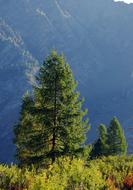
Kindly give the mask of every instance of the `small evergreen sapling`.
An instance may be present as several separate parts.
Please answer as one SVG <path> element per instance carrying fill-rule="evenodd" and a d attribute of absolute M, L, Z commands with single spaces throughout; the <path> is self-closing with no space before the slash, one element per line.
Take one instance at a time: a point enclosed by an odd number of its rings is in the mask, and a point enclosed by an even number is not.
<path fill-rule="evenodd" d="M 125 155 L 127 152 L 127 146 L 126 139 L 124 133 L 124 132 L 120 123 L 116 117 L 114 117 L 111 122 L 108 128 L 108 141 L 107 141 L 109 149 L 108 151 L 108 155 Z"/>
<path fill-rule="evenodd" d="M 99 129 L 98 127 L 99 133 L 99 137 L 93 145 L 92 151 L 91 153 L 91 157 L 93 158 L 101 156 L 105 156 L 107 153 L 108 148 L 107 143 L 107 129 L 105 125 L 104 124 L 100 124 Z"/>

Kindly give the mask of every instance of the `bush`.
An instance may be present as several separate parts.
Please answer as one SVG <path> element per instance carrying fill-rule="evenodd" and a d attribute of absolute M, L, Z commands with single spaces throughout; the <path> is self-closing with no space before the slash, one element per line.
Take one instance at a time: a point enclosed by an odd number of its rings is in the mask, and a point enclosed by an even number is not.
<path fill-rule="evenodd" d="M 129 173 L 124 179 L 124 187 L 130 190 L 132 187 L 133 189 L 133 173 Z"/>
<path fill-rule="evenodd" d="M 62 158 L 64 159 L 60 159 L 47 170 L 43 170 L 40 175 L 39 174 L 30 188 L 33 190 L 35 189 L 42 190 L 71 190 L 77 190 L 75 189 L 81 190 L 79 189 L 85 190 L 89 189 L 94 190 L 98 190 L 103 189 L 104 185 L 104 181 L 102 177 L 102 175 L 100 171 L 98 171 L 96 167 L 88 168 L 83 161 L 79 159 L 75 159 L 71 160 L 68 158 Z"/>
<path fill-rule="evenodd" d="M 76 159 L 71 159 L 67 157 L 58 159 L 54 164 L 49 166 L 49 168 L 42 169 L 39 171 L 35 171 L 34 168 L 31 170 L 26 169 L 21 169 L 16 166 L 12 165 L 13 166 L 0 165 L 0 190 L 117 190 L 126 189 L 128 190 L 132 188 L 133 184 L 133 159 L 132 155 L 127 157 L 103 157 L 95 160 L 89 161 L 84 161 L 80 159 L 74 158 Z"/>

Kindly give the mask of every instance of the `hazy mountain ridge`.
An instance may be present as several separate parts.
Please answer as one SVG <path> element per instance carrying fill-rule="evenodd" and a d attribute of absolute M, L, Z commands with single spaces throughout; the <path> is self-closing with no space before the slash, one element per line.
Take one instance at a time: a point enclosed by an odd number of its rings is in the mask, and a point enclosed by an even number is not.
<path fill-rule="evenodd" d="M 2 143 L 0 147 L 5 152 L 0 156 L 0 160 L 5 160 L 7 152 L 2 147 L 8 148 L 11 143 L 11 137 L 10 133 L 12 129 L 10 128 L 17 119 L 21 96 L 29 86 L 26 73 L 30 70 L 35 72 L 39 61 L 41 64 L 44 58 L 52 48 L 56 48 L 60 52 L 64 52 L 70 62 L 76 78 L 79 82 L 79 86 L 82 96 L 85 96 L 86 101 L 86 105 L 89 109 L 92 126 L 100 122 L 108 122 L 114 114 L 118 116 L 121 122 L 132 131 L 131 129 L 133 121 L 132 115 L 133 113 L 133 101 L 132 97 L 133 93 L 133 66 L 132 62 L 133 58 L 133 31 L 132 18 L 133 7 L 122 3 L 115 3 L 111 0 L 88 0 L 66 0 L 23 0 L 19 1 L 15 0 L 9 1 L 0 0 L 0 82 L 0 96 L 2 111 L 0 114 L 1 132 L 0 138 Z M 127 137 L 131 133 L 126 129 Z M 30 78 L 32 80 L 31 74 L 29 74 Z M 11 155 L 8 156 L 10 161 Z"/>

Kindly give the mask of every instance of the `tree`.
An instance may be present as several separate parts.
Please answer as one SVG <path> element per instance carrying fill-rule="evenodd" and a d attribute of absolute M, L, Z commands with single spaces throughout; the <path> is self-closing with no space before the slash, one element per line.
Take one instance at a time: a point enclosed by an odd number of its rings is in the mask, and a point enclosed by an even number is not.
<path fill-rule="evenodd" d="M 99 129 L 98 127 L 99 131 L 99 137 L 93 145 L 92 151 L 91 154 L 91 158 L 93 158 L 101 156 L 105 156 L 107 153 L 108 148 L 107 143 L 107 129 L 105 125 L 104 124 L 100 124 Z"/>
<path fill-rule="evenodd" d="M 108 155 L 125 155 L 127 151 L 127 145 L 126 140 L 123 129 L 122 129 L 121 125 L 116 117 L 114 117 L 111 122 L 108 129 L 108 139 L 107 141 L 109 149 L 108 150 Z"/>
<path fill-rule="evenodd" d="M 16 145 L 16 157 L 19 161 L 19 163 L 20 165 L 30 164 L 31 151 L 29 147 L 29 144 L 31 147 L 31 143 L 32 139 L 29 135 L 33 133 L 32 127 L 33 129 L 32 117 L 31 113 L 30 113 L 34 103 L 32 98 L 30 97 L 29 93 L 26 93 L 23 98 L 22 103 L 22 104 L 19 121 L 17 124 L 16 126 L 15 124 L 14 133 L 15 135 L 14 142 Z"/>
<path fill-rule="evenodd" d="M 66 63 L 63 55 L 58 55 L 56 51 L 52 51 L 50 55 L 46 59 L 40 69 L 38 76 L 36 77 L 37 85 L 33 87 L 33 93 L 34 105 L 30 112 L 31 117 L 30 119 L 31 125 L 27 127 L 32 128 L 28 133 L 26 137 L 28 142 L 28 149 L 32 153 L 30 159 L 32 162 L 36 160 L 36 163 L 41 165 L 49 160 L 55 161 L 56 157 L 63 155 L 74 155 L 83 145 L 85 141 L 86 137 L 86 133 L 89 127 L 88 123 L 88 119 L 86 119 L 87 110 L 82 110 L 83 99 L 80 99 L 80 94 L 76 90 L 77 84 L 73 76 L 70 66 Z M 19 136 L 21 132 L 20 128 L 25 130 L 22 117 L 20 120 L 21 125 L 16 127 L 15 134 Z M 18 150 L 19 154 L 24 150 L 20 149 L 22 146 L 21 142 L 19 142 Z M 16 138 L 16 144 L 18 144 L 18 138 Z M 21 115 L 23 115 L 23 109 L 22 107 Z M 33 126 L 35 126 L 35 130 L 33 132 Z M 31 138 L 28 136 L 32 136 L 35 138 Z M 30 143 L 32 139 L 32 146 Z M 27 158 L 25 155 L 25 161 Z M 39 131 L 37 133 L 35 131 Z"/>

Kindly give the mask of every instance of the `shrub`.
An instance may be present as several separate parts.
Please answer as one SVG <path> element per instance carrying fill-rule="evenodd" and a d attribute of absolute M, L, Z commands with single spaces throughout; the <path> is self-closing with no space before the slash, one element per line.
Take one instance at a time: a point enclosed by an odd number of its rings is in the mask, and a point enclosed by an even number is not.
<path fill-rule="evenodd" d="M 124 179 L 124 187 L 130 190 L 132 187 L 133 189 L 133 173 L 131 173 L 127 175 Z"/>
<path fill-rule="evenodd" d="M 35 171 L 34 168 L 31 170 L 25 169 L 21 169 L 14 165 L 10 166 L 0 165 L 0 190 L 120 190 L 124 189 L 129 190 L 133 187 L 133 156 L 123 157 L 116 157 L 103 157 L 95 160 L 85 161 L 77 158 L 71 159 L 67 157 L 58 159 L 55 163 L 49 166 L 49 168 L 43 168 L 39 171 Z"/>

